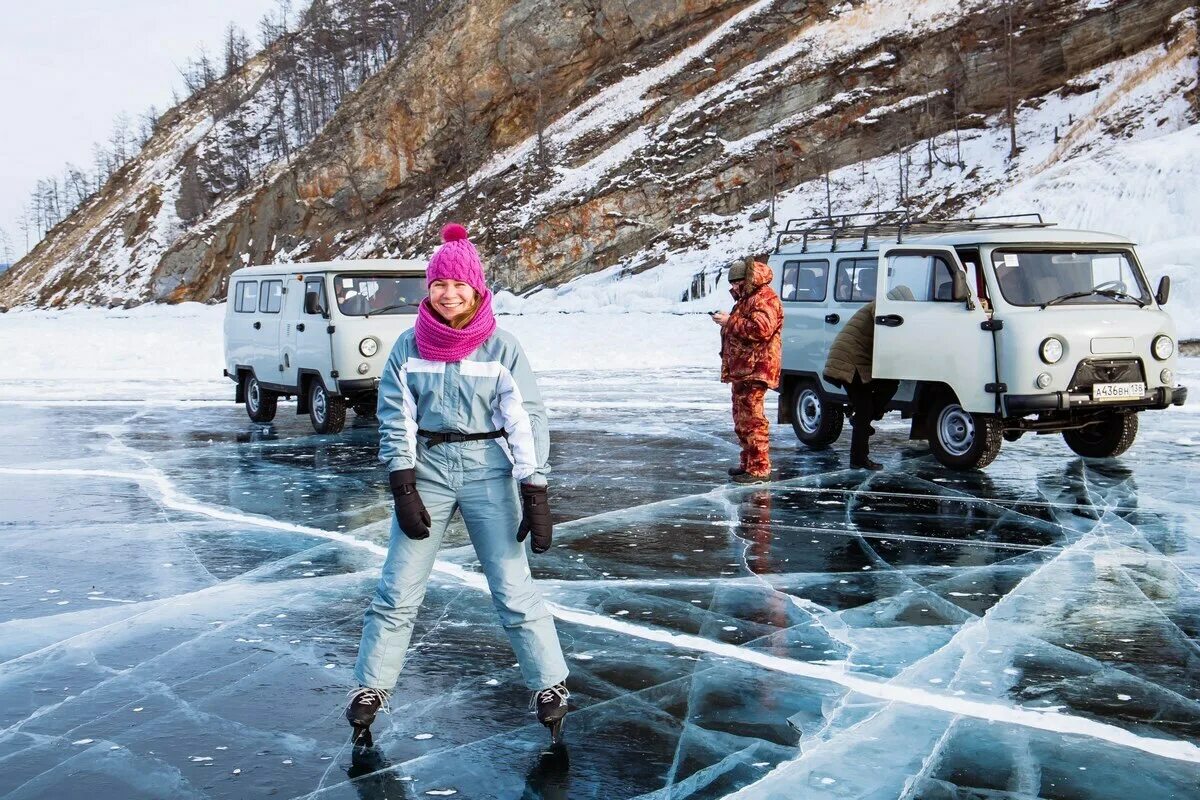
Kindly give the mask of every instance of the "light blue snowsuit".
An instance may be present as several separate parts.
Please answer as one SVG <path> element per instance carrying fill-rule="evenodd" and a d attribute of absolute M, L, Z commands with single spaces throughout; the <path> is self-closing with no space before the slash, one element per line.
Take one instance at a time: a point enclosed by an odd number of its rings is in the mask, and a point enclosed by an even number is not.
<path fill-rule="evenodd" d="M 432 566 L 453 511 L 459 509 L 487 580 L 496 609 L 518 659 L 526 685 L 536 691 L 564 681 L 568 673 L 552 617 L 532 580 L 524 545 L 515 539 L 522 513 L 516 481 L 545 484 L 548 467 L 549 439 L 546 416 L 534 375 L 516 338 L 499 328 L 462 362 L 444 362 L 420 359 L 413 329 L 401 335 L 392 349 L 379 386 L 380 458 L 391 471 L 416 467 L 416 487 L 431 518 L 429 538 L 411 541 L 401 530 L 393 514 L 389 547 L 377 593 L 366 613 L 355 674 L 360 685 L 390 691 L 397 682 Z M 502 429 L 508 434 L 503 438 L 429 446 L 416 431 L 478 433 Z"/>

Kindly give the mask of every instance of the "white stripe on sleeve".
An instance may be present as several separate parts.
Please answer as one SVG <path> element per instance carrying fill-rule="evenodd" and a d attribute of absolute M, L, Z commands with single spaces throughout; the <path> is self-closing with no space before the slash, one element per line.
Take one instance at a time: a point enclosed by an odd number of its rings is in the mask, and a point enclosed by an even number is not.
<path fill-rule="evenodd" d="M 415 468 L 417 455 L 417 442 L 418 430 L 416 402 L 407 381 L 407 374 L 410 362 L 406 362 L 400 371 L 400 386 L 402 390 L 404 409 L 405 440 Z"/>
<path fill-rule="evenodd" d="M 508 442 L 514 462 L 513 475 L 517 480 L 523 480 L 533 474 L 537 468 L 537 458 L 535 450 L 533 430 L 529 414 L 524 408 L 522 395 L 510 371 L 501 364 L 497 364 L 499 370 L 497 386 L 500 416 L 508 436 Z"/>

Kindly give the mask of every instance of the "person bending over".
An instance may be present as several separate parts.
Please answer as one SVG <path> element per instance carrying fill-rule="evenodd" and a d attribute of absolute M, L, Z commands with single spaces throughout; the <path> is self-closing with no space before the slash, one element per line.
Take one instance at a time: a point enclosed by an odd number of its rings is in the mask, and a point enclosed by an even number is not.
<path fill-rule="evenodd" d="M 850 453 L 850 464 L 852 468 L 880 470 L 883 466 L 869 457 L 869 438 L 876 433 L 872 423 L 881 419 L 898 388 L 898 381 L 873 378 L 872 373 L 875 320 L 875 301 L 870 301 L 854 313 L 832 342 L 823 371 L 825 380 L 846 390 L 851 410 L 852 435 Z"/>

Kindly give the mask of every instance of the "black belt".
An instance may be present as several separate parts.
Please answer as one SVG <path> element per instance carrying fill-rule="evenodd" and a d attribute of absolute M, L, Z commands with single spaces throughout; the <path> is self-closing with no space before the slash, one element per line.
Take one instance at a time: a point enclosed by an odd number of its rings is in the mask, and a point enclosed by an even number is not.
<path fill-rule="evenodd" d="M 455 443 L 493 439 L 506 436 L 507 432 L 503 428 L 496 431 L 466 434 L 453 431 L 434 432 L 423 430 L 417 430 L 418 435 L 426 438 L 429 447 L 433 447 L 443 443 Z"/>

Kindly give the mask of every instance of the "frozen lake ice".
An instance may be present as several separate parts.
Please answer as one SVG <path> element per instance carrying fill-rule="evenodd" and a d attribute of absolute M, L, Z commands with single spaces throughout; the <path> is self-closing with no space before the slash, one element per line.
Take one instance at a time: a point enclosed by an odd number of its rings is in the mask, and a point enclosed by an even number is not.
<path fill-rule="evenodd" d="M 940 468 L 890 417 L 873 450 L 888 468 L 875 476 L 845 469 L 846 436 L 836 449 L 816 454 L 799 448 L 789 427 L 775 425 L 771 445 L 780 480 L 766 487 L 734 487 L 723 482 L 736 457 L 724 388 L 707 369 L 649 373 L 546 373 L 540 377 L 552 415 L 556 547 L 531 562 L 555 613 L 572 672 L 566 749 L 549 752 L 459 524 L 434 573 L 391 713 L 375 725 L 377 750 L 353 757 L 342 715 L 364 608 L 377 577 L 391 510 L 373 422 L 357 420 L 339 437 L 321 437 L 282 403 L 276 425 L 253 425 L 233 403 L 0 403 L 0 699 L 0 797 L 9 798 L 636 798 L 1198 798 L 1200 777 L 1200 416 L 1191 408 L 1143 415 L 1140 442 L 1120 460 L 1084 463 L 1054 437 L 1028 437 L 1006 448 L 987 473 L 955 474 Z"/>

